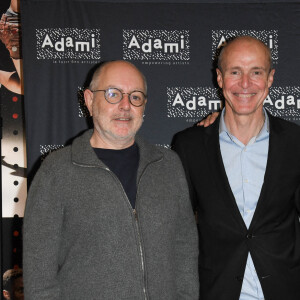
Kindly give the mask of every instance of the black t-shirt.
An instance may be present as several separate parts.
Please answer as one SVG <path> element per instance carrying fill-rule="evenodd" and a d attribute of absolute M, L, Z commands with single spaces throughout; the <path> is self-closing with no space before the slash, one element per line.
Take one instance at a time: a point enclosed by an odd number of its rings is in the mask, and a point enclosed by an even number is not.
<path fill-rule="evenodd" d="M 136 143 L 128 148 L 117 150 L 98 148 L 93 148 L 99 159 L 117 176 L 121 183 L 133 208 L 135 207 L 136 194 L 137 190 L 137 185 L 136 181 L 137 177 L 137 172 L 139 161 L 139 151 L 138 147 Z"/>

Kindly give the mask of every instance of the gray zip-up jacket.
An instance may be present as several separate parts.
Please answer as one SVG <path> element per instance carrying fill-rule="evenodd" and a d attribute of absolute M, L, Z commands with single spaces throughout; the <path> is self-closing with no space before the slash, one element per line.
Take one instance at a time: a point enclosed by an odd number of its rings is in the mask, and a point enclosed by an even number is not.
<path fill-rule="evenodd" d="M 52 153 L 46 158 L 34 179 L 29 192 L 25 212 L 23 233 L 24 245 L 23 260 L 25 295 L 26 300 L 61 299 L 65 300 L 116 299 L 140 300 L 149 299 L 157 300 L 198 299 L 199 292 L 198 277 L 198 240 L 195 222 L 189 198 L 187 185 L 183 169 L 178 157 L 173 151 L 146 144 L 142 139 L 137 139 L 140 155 L 137 179 L 137 193 L 135 210 L 133 210 L 119 180 L 97 157 L 90 145 L 91 129 L 74 140 L 72 145 Z"/>

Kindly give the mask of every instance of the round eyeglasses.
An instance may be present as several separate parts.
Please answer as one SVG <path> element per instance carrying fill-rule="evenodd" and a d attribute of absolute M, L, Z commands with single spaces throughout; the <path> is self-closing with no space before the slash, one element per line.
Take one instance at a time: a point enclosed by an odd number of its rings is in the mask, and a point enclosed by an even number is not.
<path fill-rule="evenodd" d="M 112 104 L 116 104 L 120 102 L 123 98 L 123 95 L 126 94 L 128 95 L 129 100 L 132 105 L 138 107 L 143 105 L 144 104 L 147 97 L 143 92 L 139 91 L 133 91 L 129 93 L 125 93 L 124 93 L 117 88 L 109 88 L 105 90 L 95 90 L 91 92 L 96 92 L 100 91 L 104 92 L 104 96 L 107 102 L 111 103 Z"/>

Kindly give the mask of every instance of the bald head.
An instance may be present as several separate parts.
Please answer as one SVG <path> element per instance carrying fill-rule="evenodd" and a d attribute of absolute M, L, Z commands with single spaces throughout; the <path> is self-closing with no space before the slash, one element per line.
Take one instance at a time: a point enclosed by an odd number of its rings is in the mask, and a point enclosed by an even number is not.
<path fill-rule="evenodd" d="M 90 90 L 95 90 L 98 85 L 99 87 L 99 83 L 101 83 L 101 78 L 104 73 L 111 67 L 117 68 L 121 68 L 126 66 L 134 69 L 138 72 L 142 79 L 144 84 L 144 90 L 147 95 L 147 84 L 146 79 L 143 73 L 133 64 L 129 62 L 122 60 L 117 60 L 115 61 L 109 61 L 101 63 L 95 70 L 92 77 L 89 87 Z"/>
<path fill-rule="evenodd" d="M 226 64 L 226 59 L 228 52 L 230 52 L 236 45 L 240 44 L 244 44 L 255 45 L 260 48 L 261 48 L 261 51 L 265 53 L 269 65 L 268 66 L 269 72 L 273 69 L 273 65 L 272 60 L 270 48 L 267 46 L 260 40 L 250 36 L 239 36 L 230 41 L 222 48 L 218 58 L 218 68 L 221 72 L 224 68 L 224 64 Z"/>

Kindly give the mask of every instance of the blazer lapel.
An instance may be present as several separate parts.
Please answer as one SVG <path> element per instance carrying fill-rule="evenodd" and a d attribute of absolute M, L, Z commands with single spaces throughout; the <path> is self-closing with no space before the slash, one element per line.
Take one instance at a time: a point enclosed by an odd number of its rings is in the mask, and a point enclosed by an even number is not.
<path fill-rule="evenodd" d="M 232 215 L 244 230 L 247 230 L 246 226 L 240 213 L 234 196 L 231 189 L 226 173 L 222 158 L 220 149 L 219 136 L 219 126 L 220 116 L 214 123 L 207 128 L 205 137 L 204 138 L 204 143 L 206 150 L 209 165 L 214 178 L 216 189 L 217 187 L 217 192 L 224 201 L 228 207 Z"/>
<path fill-rule="evenodd" d="M 283 162 L 281 157 L 284 152 L 285 154 L 285 149 L 287 145 L 285 141 L 285 135 L 284 133 L 285 129 L 281 127 L 275 118 L 268 113 L 270 125 L 269 148 L 266 169 L 265 173 L 264 180 L 259 198 L 254 215 L 251 223 L 249 229 L 253 228 L 259 219 L 262 209 L 268 201 L 273 200 L 267 197 L 268 192 L 268 188 L 273 181 L 276 180 L 276 176 L 280 176 L 280 169 Z M 280 178 L 277 179 L 280 180 Z"/>

